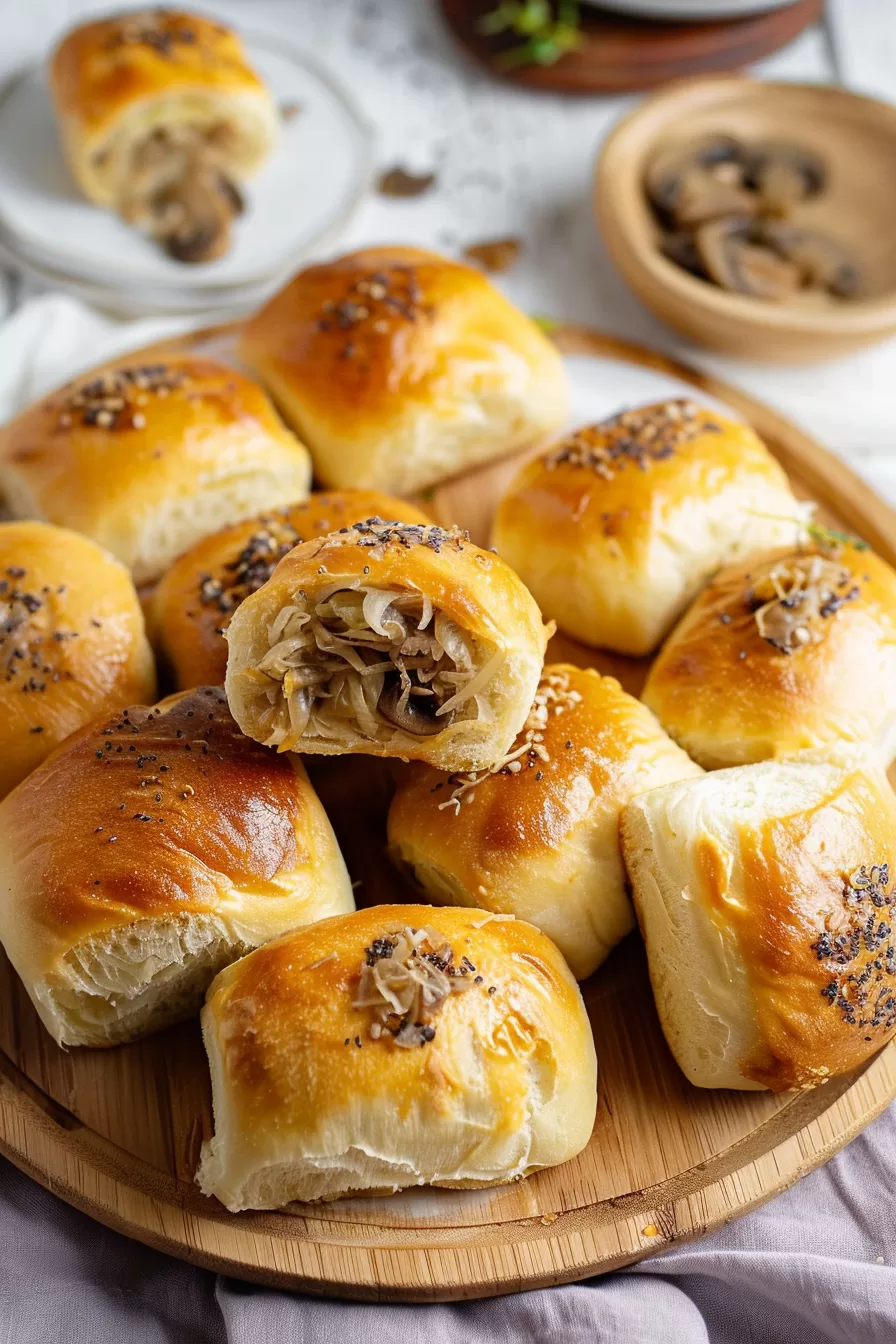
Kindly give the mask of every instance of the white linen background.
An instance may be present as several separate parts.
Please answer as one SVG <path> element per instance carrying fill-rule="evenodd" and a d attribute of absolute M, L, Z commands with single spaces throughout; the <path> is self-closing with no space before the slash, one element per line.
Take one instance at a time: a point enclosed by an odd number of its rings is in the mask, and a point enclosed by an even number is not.
<path fill-rule="evenodd" d="M 723 1231 L 608 1279 L 488 1302 L 424 1307 L 347 1304 L 252 1287 L 180 1264 L 97 1226 L 0 1161 L 0 1340 L 5 1344 L 161 1344 L 282 1344 L 334 1344 L 351 1335 L 376 1344 L 401 1336 L 413 1344 L 489 1344 L 506 1341 L 613 1344 L 893 1344 L 896 1339 L 895 1115 L 892 1108 L 836 1159 L 767 1206 Z M 501 284 L 529 310 L 584 321 L 704 363 L 789 414 L 896 500 L 893 394 L 896 384 L 896 341 L 822 369 L 793 370 L 741 365 L 688 350 L 642 310 L 613 271 L 593 231 L 589 200 L 591 162 L 597 144 L 626 101 L 536 98 L 496 84 L 459 57 L 424 0 L 220 0 L 210 7 L 245 24 L 275 32 L 287 23 L 291 37 L 331 64 L 380 122 L 380 163 L 439 168 L 440 190 L 415 202 L 370 199 L 360 211 L 344 243 L 405 239 L 452 249 L 464 242 L 512 232 L 525 240 L 524 259 Z M 120 325 L 62 297 L 36 296 L 0 329 L 0 420 L 77 369 L 186 327 L 166 320 Z M 4 37 L 0 73 L 40 54 L 55 33 L 85 13 L 108 9 L 111 0 L 0 0 Z M 885 57 L 896 45 L 896 4 L 891 0 L 836 0 L 841 23 L 848 4 L 851 41 L 835 53 L 853 71 L 854 46 L 877 49 L 876 81 L 896 80 L 896 66 Z M 826 79 L 834 72 L 822 31 L 814 29 L 762 67 L 774 77 Z M 10 298 L 34 296 L 34 288 L 11 277 Z M 613 378 L 621 403 L 627 389 Z"/>

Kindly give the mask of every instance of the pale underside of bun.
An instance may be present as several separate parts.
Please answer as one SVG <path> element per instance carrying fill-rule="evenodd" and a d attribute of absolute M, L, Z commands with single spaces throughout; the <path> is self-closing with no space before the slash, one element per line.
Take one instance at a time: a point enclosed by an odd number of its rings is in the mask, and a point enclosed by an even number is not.
<path fill-rule="evenodd" d="M 111 500 L 100 517 L 71 520 L 66 517 L 48 517 L 24 477 L 11 468 L 0 467 L 0 500 L 14 518 L 43 520 L 69 526 L 90 536 L 128 566 L 136 584 L 155 582 L 176 558 L 197 541 L 220 528 L 268 510 L 292 504 L 306 496 L 310 485 L 310 462 L 300 459 L 293 465 L 282 463 L 279 452 L 276 470 L 254 465 L 215 478 L 206 471 L 200 488 L 150 501 L 124 498 L 117 508 Z"/>
<path fill-rule="evenodd" d="M 564 837 L 561 850 L 542 859 L 523 855 L 518 868 L 498 884 L 502 907 L 542 930 L 555 942 L 577 980 L 586 979 L 633 928 L 636 920 L 627 892 L 623 864 L 615 837 L 606 844 L 606 826 L 596 828 L 586 822 Z M 409 871 L 429 899 L 438 904 L 490 909 L 492 904 L 467 888 L 459 877 L 406 843 L 391 846 L 392 860 Z"/>
<path fill-rule="evenodd" d="M 493 345 L 479 361 L 448 355 L 449 376 L 441 400 L 432 399 L 431 405 L 411 400 L 387 425 L 360 438 L 351 422 L 342 436 L 337 428 L 318 422 L 301 395 L 273 365 L 261 369 L 273 397 L 312 452 L 316 477 L 328 488 L 370 488 L 411 495 L 487 461 L 511 454 L 540 440 L 563 423 L 568 395 L 561 368 L 556 377 L 534 376 L 529 362 L 509 347 Z"/>
<path fill-rule="evenodd" d="M 77 943 L 61 960 L 56 971 L 33 985 L 32 994 L 42 1020 L 58 1044 L 66 1046 L 111 1046 L 163 1028 L 198 1011 L 208 984 L 219 970 L 251 949 L 254 944 L 218 915 L 185 913 L 161 919 L 143 919 Z"/>
<path fill-rule="evenodd" d="M 663 1031 L 681 1069 L 695 1086 L 759 1091 L 763 1085 L 744 1075 L 744 1066 L 764 1051 L 748 973 L 733 929 L 712 918 L 699 897 L 698 841 L 707 836 L 731 859 L 730 900 L 736 900 L 743 881 L 738 872 L 741 827 L 761 827 L 767 820 L 810 811 L 820 803 L 846 770 L 862 760 L 861 752 L 805 753 L 800 760 L 769 762 L 715 772 L 703 778 L 670 785 L 634 800 L 624 809 L 622 823 L 623 847 L 638 918 L 647 947 L 651 982 Z"/>
<path fill-rule="evenodd" d="M 529 1088 L 525 1122 L 513 1132 L 496 1125 L 493 1109 L 487 1105 L 477 1114 L 477 1098 L 470 1094 L 446 1115 L 437 1117 L 430 1107 L 417 1101 L 399 1113 L 387 1097 L 375 1104 L 360 1095 L 348 1112 L 328 1114 L 315 1137 L 303 1139 L 304 1152 L 297 1156 L 297 1142 L 287 1131 L 278 1142 L 244 1133 L 230 1108 L 214 1022 L 207 1008 L 203 1013 L 203 1034 L 209 1057 L 215 1103 L 215 1136 L 204 1145 L 196 1180 L 203 1192 L 218 1198 L 231 1211 L 280 1207 L 293 1201 L 327 1201 L 355 1193 L 388 1194 L 423 1185 L 459 1189 L 496 1186 L 515 1181 L 566 1156 L 553 1157 L 555 1134 L 567 1135 L 572 1123 L 566 1113 L 568 1098 L 556 1089 L 556 1067 L 552 1055 L 536 1051 L 528 1061 Z M 588 1140 L 584 1134 L 576 1148 Z"/>

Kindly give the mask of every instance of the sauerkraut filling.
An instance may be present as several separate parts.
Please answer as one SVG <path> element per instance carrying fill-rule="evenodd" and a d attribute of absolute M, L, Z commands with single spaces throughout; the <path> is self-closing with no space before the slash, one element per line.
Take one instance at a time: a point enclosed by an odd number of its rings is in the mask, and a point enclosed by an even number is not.
<path fill-rule="evenodd" d="M 350 745 L 359 737 L 388 744 L 399 733 L 420 737 L 432 736 L 461 721 L 490 721 L 493 715 L 485 692 L 503 665 L 505 653 L 474 639 L 422 593 L 385 590 L 356 581 L 339 583 L 318 593 L 315 601 L 283 607 L 268 629 L 269 649 L 256 665 L 270 705 L 262 719 L 267 745 L 293 751 L 304 736 Z"/>
<path fill-rule="evenodd" d="M 793 556 L 772 562 L 752 575 L 746 602 L 753 612 L 760 636 L 781 652 L 791 654 L 799 648 L 819 643 L 824 638 L 827 622 L 838 613 L 845 604 L 858 598 L 861 592 L 849 568 L 819 554 Z"/>
<path fill-rule="evenodd" d="M 358 987 L 352 1001 L 354 1007 L 372 1009 L 374 1014 L 369 1030 L 370 1037 L 377 1039 L 389 1032 L 397 1045 L 406 1048 L 425 1045 L 434 1039 L 437 1030 L 432 1020 L 449 997 L 483 981 L 483 976 L 476 976 L 476 967 L 464 956 L 456 963 L 452 946 L 439 931 L 429 926 L 419 929 L 403 926 L 384 931 L 366 950 Z"/>

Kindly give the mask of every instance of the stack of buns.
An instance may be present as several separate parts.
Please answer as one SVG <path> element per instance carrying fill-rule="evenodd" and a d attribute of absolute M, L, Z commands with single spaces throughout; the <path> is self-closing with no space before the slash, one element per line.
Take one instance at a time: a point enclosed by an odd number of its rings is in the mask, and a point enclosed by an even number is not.
<path fill-rule="evenodd" d="M 629 410 L 544 447 L 567 413 L 564 365 L 545 336 L 472 269 L 411 248 L 375 248 L 304 270 L 244 327 L 241 354 L 274 396 L 231 367 L 173 349 L 155 361 L 124 360 L 73 382 L 0 430 L 0 493 L 16 521 L 0 526 L 0 696 L 0 940 L 50 1034 L 63 1046 L 113 1046 L 201 1011 L 216 1118 L 196 1179 L 232 1211 L 423 1184 L 462 1187 L 498 1184 L 574 1157 L 589 1141 L 597 1107 L 595 1045 L 579 986 L 639 924 L 662 1027 L 682 1070 L 695 1086 L 781 1089 L 811 1086 L 857 1067 L 896 1030 L 896 949 L 890 942 L 896 801 L 882 770 L 896 750 L 896 574 L 862 544 L 813 526 L 778 464 L 749 427 L 683 400 Z M 383 844 L 428 902 L 357 909 L 338 841 L 302 758 L 384 757 L 395 783 Z M 401 497 L 520 447 L 534 452 L 499 505 L 490 550 Z M 641 700 L 592 668 L 545 660 L 553 628 L 590 645 L 637 656 L 660 649 Z M 163 690 L 162 700 L 135 584 L 140 585 Z"/>

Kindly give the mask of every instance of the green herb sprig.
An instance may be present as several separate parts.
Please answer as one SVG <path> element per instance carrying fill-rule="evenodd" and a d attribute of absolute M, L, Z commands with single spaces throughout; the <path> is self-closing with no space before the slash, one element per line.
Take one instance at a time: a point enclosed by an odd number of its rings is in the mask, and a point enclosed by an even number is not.
<path fill-rule="evenodd" d="M 486 36 L 512 35 L 524 39 L 521 43 L 499 53 L 495 58 L 495 66 L 506 70 L 529 65 L 550 66 L 564 55 L 580 46 L 583 40 L 581 31 L 578 0 L 501 0 L 497 7 L 481 17 L 477 24 L 478 31 Z"/>

